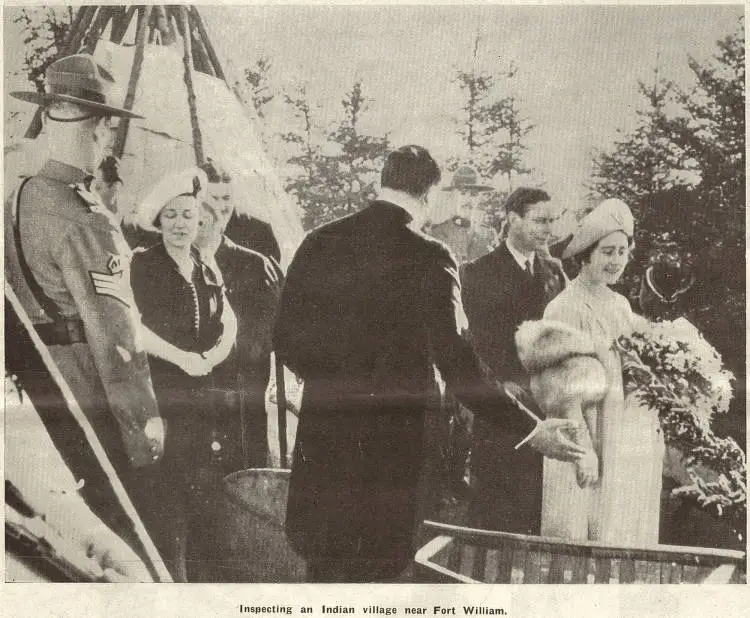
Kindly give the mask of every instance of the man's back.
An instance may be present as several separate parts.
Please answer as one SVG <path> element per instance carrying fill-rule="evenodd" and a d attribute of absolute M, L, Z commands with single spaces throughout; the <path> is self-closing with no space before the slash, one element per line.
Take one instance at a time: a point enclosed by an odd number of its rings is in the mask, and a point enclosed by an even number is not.
<path fill-rule="evenodd" d="M 281 353 L 286 362 L 306 378 L 319 376 L 338 377 L 338 387 L 347 390 L 375 392 L 385 395 L 420 393 L 430 384 L 427 328 L 426 285 L 431 273 L 442 265 L 447 269 L 456 268 L 446 248 L 406 227 L 409 215 L 402 209 L 387 202 L 376 202 L 363 211 L 318 229 L 309 235 L 294 261 L 300 268 L 290 270 L 286 289 L 293 295 L 300 285 L 307 300 L 304 307 L 296 305 L 294 298 L 287 298 L 279 320 Z"/>

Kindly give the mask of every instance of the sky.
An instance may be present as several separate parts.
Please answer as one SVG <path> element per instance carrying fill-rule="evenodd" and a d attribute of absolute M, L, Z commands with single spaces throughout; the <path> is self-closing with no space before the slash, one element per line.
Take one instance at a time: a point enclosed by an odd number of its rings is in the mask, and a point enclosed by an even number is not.
<path fill-rule="evenodd" d="M 689 87 L 693 75 L 687 65 L 688 54 L 705 61 L 716 51 L 715 41 L 736 30 L 743 5 L 566 6 L 456 5 L 437 4 L 412 6 L 282 6 L 201 6 L 212 39 L 230 74 L 266 55 L 272 62 L 271 85 L 291 89 L 303 82 L 324 123 L 340 117 L 340 101 L 355 80 L 362 80 L 365 95 L 373 99 L 363 119 L 363 127 L 377 136 L 388 132 L 394 146 L 413 142 L 427 147 L 441 163 L 462 151 L 456 119 L 465 100 L 453 77 L 457 68 L 499 74 L 512 62 L 518 69 L 515 78 L 496 93 L 516 95 L 521 114 L 536 126 L 527 139 L 527 164 L 536 170 L 527 182 L 544 186 L 563 207 L 576 211 L 584 202 L 593 151 L 610 148 L 621 130 L 633 129 L 637 110 L 643 103 L 637 91 L 638 80 L 652 81 L 657 62 L 662 76 Z M 5 74 L 19 63 L 20 35 L 5 14 Z M 288 130 L 288 111 L 275 106 L 266 114 L 270 130 Z M 471 58 L 476 35 L 480 40 L 476 62 Z M 6 97 L 6 105 L 19 105 Z"/>
<path fill-rule="evenodd" d="M 415 143 L 426 146 L 442 162 L 462 149 L 453 119 L 464 103 L 459 87 L 451 81 L 457 67 L 498 74 L 512 61 L 519 69 L 508 91 L 518 97 L 520 111 L 537 127 L 527 139 L 529 164 L 537 170 L 529 180 L 542 185 L 566 207 L 575 209 L 585 195 L 592 150 L 609 148 L 618 135 L 616 130 L 633 128 L 637 109 L 642 103 L 637 90 L 637 80 L 652 81 L 657 61 L 663 76 L 687 86 L 693 75 L 687 65 L 687 54 L 706 60 L 716 51 L 715 42 L 736 29 L 742 5 L 672 6 L 460 6 L 426 5 L 422 6 L 357 6 L 207 7 L 203 11 L 221 55 L 237 65 L 248 65 L 263 54 L 272 60 L 271 82 L 289 87 L 304 81 L 312 98 L 321 103 L 321 115 L 332 120 L 338 113 L 341 98 L 356 79 L 363 79 L 364 93 L 374 100 L 362 123 L 374 133 L 390 132 L 393 145 Z M 472 62 L 473 42 L 478 33 L 480 40 L 476 64 Z"/>

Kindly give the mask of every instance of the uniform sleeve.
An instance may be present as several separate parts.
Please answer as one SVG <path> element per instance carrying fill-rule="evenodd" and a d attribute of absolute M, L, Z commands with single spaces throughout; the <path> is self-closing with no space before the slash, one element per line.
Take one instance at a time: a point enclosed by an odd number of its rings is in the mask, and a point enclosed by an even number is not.
<path fill-rule="evenodd" d="M 498 422 L 505 431 L 522 439 L 535 428 L 536 422 L 513 404 L 494 379 L 484 371 L 481 362 L 468 342 L 461 337 L 462 323 L 465 319 L 461 299 L 461 290 L 455 263 L 449 255 L 444 255 L 424 278 L 424 296 L 427 327 L 432 351 L 438 368 L 454 395 L 465 405 L 474 411 Z M 504 376 L 497 376 L 501 381 Z"/>
<path fill-rule="evenodd" d="M 139 321 L 135 308 L 130 282 L 127 246 L 120 232 L 111 226 L 99 225 L 77 225 L 68 230 L 58 249 L 57 260 L 67 287 L 73 297 L 84 325 L 87 339 L 112 412 L 119 423 L 128 454 L 135 465 L 142 465 L 151 461 L 150 445 L 143 432 L 146 420 L 159 416 L 145 353 L 141 347 L 138 335 Z"/>

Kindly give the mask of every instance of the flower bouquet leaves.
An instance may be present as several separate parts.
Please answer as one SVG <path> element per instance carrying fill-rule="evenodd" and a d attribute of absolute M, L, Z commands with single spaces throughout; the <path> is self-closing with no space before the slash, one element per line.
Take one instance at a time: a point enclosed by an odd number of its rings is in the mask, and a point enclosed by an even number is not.
<path fill-rule="evenodd" d="M 721 357 L 692 324 L 682 317 L 674 321 L 654 323 L 644 321 L 632 334 L 619 337 L 615 345 L 622 358 L 625 391 L 658 414 L 666 445 L 681 452 L 690 482 L 674 490 L 674 494 L 694 498 L 705 508 L 723 517 L 729 518 L 736 530 L 744 532 L 746 513 L 746 455 L 734 439 L 717 437 L 710 428 L 713 415 L 726 413 L 732 398 L 732 374 L 724 368 Z"/>

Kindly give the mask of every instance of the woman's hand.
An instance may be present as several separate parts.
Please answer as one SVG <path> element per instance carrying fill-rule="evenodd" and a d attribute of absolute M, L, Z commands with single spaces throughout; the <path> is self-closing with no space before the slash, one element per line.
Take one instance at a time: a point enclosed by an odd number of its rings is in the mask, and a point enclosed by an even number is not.
<path fill-rule="evenodd" d="M 209 360 L 196 353 L 182 351 L 176 360 L 179 368 L 191 377 L 200 377 L 208 374 L 212 371 L 213 366 Z"/>
<path fill-rule="evenodd" d="M 585 455 L 575 462 L 576 472 L 576 478 L 578 485 L 582 488 L 597 485 L 599 478 L 599 462 L 598 457 L 593 450 L 588 450 Z"/>

